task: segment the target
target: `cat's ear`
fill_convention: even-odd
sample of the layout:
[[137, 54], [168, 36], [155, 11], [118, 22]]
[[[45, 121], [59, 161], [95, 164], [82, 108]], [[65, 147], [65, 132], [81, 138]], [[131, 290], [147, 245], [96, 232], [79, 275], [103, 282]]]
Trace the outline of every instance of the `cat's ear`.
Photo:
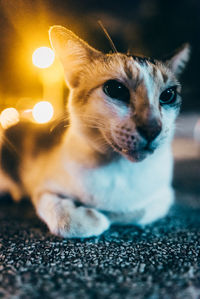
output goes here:
[[67, 82], [72, 88], [74, 84], [75, 85], [73, 81], [77, 78], [77, 74], [79, 74], [86, 64], [91, 63], [91, 61], [100, 55], [100, 52], [89, 46], [86, 42], [82, 40], [71, 31], [61, 26], [56, 26], [51, 27], [49, 31], [49, 36], [52, 47], [62, 63], [64, 68], [65, 76]]
[[182, 47], [177, 50], [166, 60], [165, 61], [166, 64], [176, 76], [179, 76], [183, 71], [186, 65], [189, 60], [190, 56], [191, 48], [189, 44], [184, 44]]

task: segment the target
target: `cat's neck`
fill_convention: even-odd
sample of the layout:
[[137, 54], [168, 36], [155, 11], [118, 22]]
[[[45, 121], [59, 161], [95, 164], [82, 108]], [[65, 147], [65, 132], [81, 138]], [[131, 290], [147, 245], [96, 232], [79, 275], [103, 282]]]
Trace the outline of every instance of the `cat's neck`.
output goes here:
[[120, 155], [118, 153], [114, 152], [112, 148], [111, 147], [107, 145], [106, 150], [105, 148], [103, 152], [101, 148], [98, 147], [98, 146], [92, 139], [87, 136], [81, 134], [72, 126], [70, 126], [70, 127], [67, 131], [65, 136], [63, 140], [64, 140], [63, 147], [65, 151], [69, 158], [78, 162], [87, 167], [99, 167], [99, 166], [107, 164], [115, 160], [120, 159]]

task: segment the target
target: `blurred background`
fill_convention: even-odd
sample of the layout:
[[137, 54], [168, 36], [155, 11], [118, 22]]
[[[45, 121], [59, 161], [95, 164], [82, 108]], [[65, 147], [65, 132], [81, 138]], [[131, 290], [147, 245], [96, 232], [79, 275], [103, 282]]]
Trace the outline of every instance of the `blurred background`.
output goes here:
[[40, 47], [50, 47], [48, 36], [48, 30], [51, 25], [60, 24], [69, 28], [96, 48], [105, 52], [111, 52], [110, 45], [98, 23], [100, 19], [111, 35], [118, 51], [125, 52], [129, 51], [134, 53], [157, 58], [162, 58], [184, 43], [189, 42], [192, 47], [192, 57], [181, 79], [183, 86], [183, 99], [182, 114], [195, 113], [195, 120], [187, 121], [187, 125], [184, 131], [193, 136], [194, 128], [198, 134], [198, 114], [200, 110], [200, 99], [199, 77], [200, 61], [199, 57], [200, 49], [200, 0], [177, 0], [173, 1], [151, 0], [126, 0], [122, 1], [104, 0], [99, 1], [95, 0], [36, 0], [32, 1], [22, 0], [0, 0], [0, 7], [0, 110], [10, 107], [15, 107], [20, 114], [27, 113], [28, 118], [35, 104], [43, 100], [48, 101], [52, 106], [56, 118], [62, 110], [66, 101], [68, 91], [64, 84], [62, 70], [56, 60], [49, 66], [45, 67], [34, 65], [33, 56], [34, 51]]

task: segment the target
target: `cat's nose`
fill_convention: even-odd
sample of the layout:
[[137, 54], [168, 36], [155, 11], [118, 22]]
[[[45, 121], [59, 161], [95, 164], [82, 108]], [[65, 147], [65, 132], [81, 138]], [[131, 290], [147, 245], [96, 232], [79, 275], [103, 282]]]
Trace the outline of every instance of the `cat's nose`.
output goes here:
[[137, 125], [137, 130], [141, 136], [147, 140], [148, 142], [152, 142], [160, 133], [162, 129], [161, 121], [155, 120], [151, 122], [151, 123], [138, 126]]

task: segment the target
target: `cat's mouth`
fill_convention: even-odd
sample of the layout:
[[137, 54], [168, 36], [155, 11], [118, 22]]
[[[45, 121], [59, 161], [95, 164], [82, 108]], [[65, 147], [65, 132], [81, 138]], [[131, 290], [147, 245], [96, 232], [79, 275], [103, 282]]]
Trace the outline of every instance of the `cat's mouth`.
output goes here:
[[154, 149], [149, 148], [151, 147], [146, 146], [143, 148], [137, 150], [133, 150], [124, 148], [120, 148], [119, 146], [114, 143], [110, 144], [112, 145], [113, 149], [122, 155], [129, 160], [133, 162], [139, 162], [144, 160], [148, 155], [153, 153], [154, 151]]
[[118, 146], [111, 136], [106, 136], [106, 139], [113, 149], [113, 150], [117, 152], [129, 160], [133, 162], [138, 162], [143, 161], [146, 157], [154, 152], [155, 148], [151, 148], [153, 147], [149, 144], [146, 144], [145, 146], [133, 149], [129, 149], [122, 147]]

